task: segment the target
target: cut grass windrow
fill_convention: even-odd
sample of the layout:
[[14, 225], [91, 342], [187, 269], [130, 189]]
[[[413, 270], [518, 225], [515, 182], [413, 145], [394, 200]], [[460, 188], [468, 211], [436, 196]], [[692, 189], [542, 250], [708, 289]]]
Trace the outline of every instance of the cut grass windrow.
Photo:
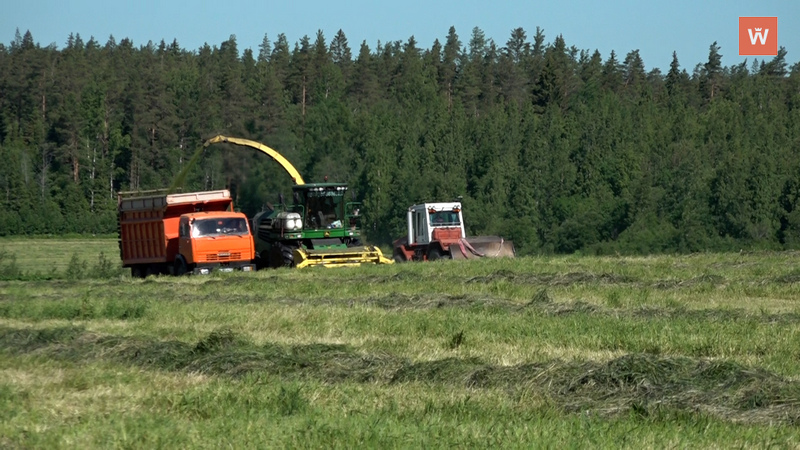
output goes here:
[[513, 396], [531, 395], [549, 398], [553, 405], [568, 413], [585, 412], [606, 416], [632, 414], [667, 419], [673, 415], [700, 413], [726, 420], [744, 423], [800, 423], [800, 383], [757, 368], [750, 368], [725, 360], [682, 357], [669, 357], [650, 354], [629, 354], [606, 362], [553, 360], [540, 363], [503, 366], [488, 364], [476, 358], [446, 358], [437, 360], [416, 362], [387, 353], [373, 354], [361, 353], [346, 345], [315, 344], [293, 345], [266, 344], [257, 346], [230, 330], [218, 330], [194, 343], [97, 334], [75, 326], [36, 329], [0, 328], [0, 346], [8, 355], [46, 358], [76, 363], [90, 361], [109, 362], [154, 370], [196, 373], [213, 376], [234, 377], [266, 375], [282, 377], [286, 380], [313, 380], [326, 383], [433, 384], [470, 389], [498, 388]]
[[[566, 316], [572, 314], [583, 314], [619, 318], [642, 318], [679, 319], [699, 321], [729, 322], [744, 321], [762, 324], [789, 325], [800, 323], [800, 312], [755, 312], [743, 309], [688, 309], [681, 305], [671, 307], [646, 305], [630, 308], [611, 307], [588, 303], [582, 300], [568, 301], [554, 301], [548, 289], [541, 289], [524, 303], [490, 295], [461, 294], [455, 295], [390, 293], [353, 299], [339, 298], [316, 298], [312, 300], [296, 297], [281, 298], [241, 297], [234, 300], [225, 296], [199, 296], [193, 293], [182, 293], [176, 290], [170, 299], [158, 299], [159, 302], [181, 301], [204, 302], [278, 304], [287, 306], [310, 305], [321, 307], [351, 307], [359, 306], [392, 310], [407, 311], [438, 309], [457, 309], [477, 312], [510, 313], [534, 313], [541, 316]], [[79, 298], [53, 298], [19, 299], [0, 296], [0, 318], [36, 320], [61, 319], [80, 319], [84, 320], [101, 319], [130, 320], [143, 318], [152, 305], [153, 300], [143, 300], [137, 293], [120, 294], [112, 291], [105, 297], [101, 291], [97, 296], [84, 295]]]

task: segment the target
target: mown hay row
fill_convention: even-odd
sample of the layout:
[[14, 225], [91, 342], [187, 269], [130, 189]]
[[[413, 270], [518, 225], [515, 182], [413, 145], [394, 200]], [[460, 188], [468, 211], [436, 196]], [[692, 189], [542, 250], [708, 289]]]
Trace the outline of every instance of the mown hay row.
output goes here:
[[630, 354], [607, 362], [587, 361], [580, 362], [550, 361], [512, 366], [495, 366], [474, 358], [454, 358], [417, 362], [386, 354], [363, 354], [346, 345], [313, 344], [288, 346], [273, 344], [257, 346], [229, 330], [216, 331], [193, 344], [181, 342], [93, 334], [80, 327], [32, 329], [0, 328], [0, 353], [35, 356], [67, 361], [109, 361], [151, 369], [237, 377], [248, 374], [266, 373], [291, 379], [313, 379], [331, 383], [352, 382], [358, 383], [375, 382], [390, 384], [421, 383], [449, 385], [466, 389], [500, 389], [518, 397], [520, 393], [532, 393], [552, 399], [553, 404], [569, 412], [592, 412], [603, 416], [630, 413], [658, 417], [671, 414], [705, 414], [737, 422], [754, 423], [780, 422], [793, 424], [800, 422], [800, 383], [779, 376], [759, 368], [749, 368], [730, 361], [642, 354]]

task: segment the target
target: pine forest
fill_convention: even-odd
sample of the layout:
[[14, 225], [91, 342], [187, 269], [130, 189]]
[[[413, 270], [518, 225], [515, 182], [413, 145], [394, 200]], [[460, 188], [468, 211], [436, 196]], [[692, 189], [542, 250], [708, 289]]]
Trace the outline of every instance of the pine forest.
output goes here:
[[368, 241], [385, 245], [403, 233], [406, 207], [416, 203], [462, 198], [469, 233], [501, 235], [513, 240], [519, 254], [573, 253], [614, 254], [800, 248], [800, 64], [788, 66], [785, 47], [774, 57], [723, 67], [721, 46], [710, 42], [707, 61], [680, 62], [674, 52], [667, 72], [647, 68], [637, 49], [604, 55], [568, 45], [564, 37], [516, 28], [505, 42], [496, 42], [477, 27], [461, 37], [454, 28], [428, 48], [414, 40], [352, 45], [342, 31], [331, 37], [320, 32], [290, 44], [284, 34], [266, 35], [257, 50], [239, 50], [236, 38], [195, 50], [182, 49], [177, 41], [140, 45], [110, 37], [105, 43], [71, 34], [62, 48], [37, 44], [30, 32], [17, 33], [12, 43], [0, 47], [0, 235], [116, 234], [117, 192], [167, 188], [188, 165], [183, 191], [229, 188], [239, 209], [251, 216], [290, 191], [292, 179], [264, 154], [229, 145], [202, 147], [204, 140], [218, 134], [255, 140], [275, 149], [292, 162], [307, 181], [346, 181], [368, 216]]

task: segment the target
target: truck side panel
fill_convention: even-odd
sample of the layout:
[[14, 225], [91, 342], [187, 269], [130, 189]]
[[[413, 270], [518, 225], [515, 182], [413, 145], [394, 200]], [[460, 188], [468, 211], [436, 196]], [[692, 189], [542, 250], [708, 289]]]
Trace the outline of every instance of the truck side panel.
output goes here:
[[167, 262], [167, 238], [164, 232], [164, 225], [160, 211], [134, 211], [130, 212], [122, 212], [120, 220], [121, 248], [123, 265]]

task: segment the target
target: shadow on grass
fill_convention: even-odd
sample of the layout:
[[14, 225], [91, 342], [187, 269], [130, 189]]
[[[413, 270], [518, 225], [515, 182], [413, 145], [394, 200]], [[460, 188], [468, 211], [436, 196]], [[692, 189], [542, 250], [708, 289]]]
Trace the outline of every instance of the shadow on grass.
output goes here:
[[230, 330], [217, 330], [195, 343], [95, 334], [80, 327], [67, 326], [41, 329], [23, 329], [0, 327], [0, 354], [26, 355], [71, 362], [107, 361], [149, 369], [234, 377], [269, 374], [293, 381], [312, 379], [328, 383], [348, 382], [397, 384], [422, 383], [476, 389], [497, 388], [520, 398], [530, 398], [530, 394], [547, 398], [555, 405], [568, 412], [592, 412], [603, 415], [634, 414], [650, 420], [668, 420], [678, 414], [700, 414], [743, 423], [800, 423], [800, 383], [783, 378], [759, 368], [747, 368], [731, 361], [639, 354], [631, 354], [606, 362], [567, 362], [556, 360], [542, 363], [511, 366], [495, 366], [474, 358], [449, 358], [431, 361], [415, 362], [388, 354], [363, 354], [346, 345], [315, 344], [286, 346], [271, 343], [257, 346]]

